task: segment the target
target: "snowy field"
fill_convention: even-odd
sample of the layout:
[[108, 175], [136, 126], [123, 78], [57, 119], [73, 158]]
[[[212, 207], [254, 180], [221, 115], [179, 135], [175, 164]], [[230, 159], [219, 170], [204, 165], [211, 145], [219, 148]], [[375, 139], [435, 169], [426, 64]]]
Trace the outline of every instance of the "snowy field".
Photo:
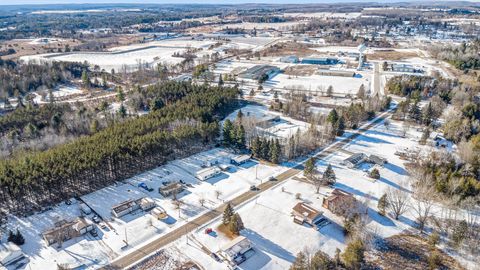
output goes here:
[[176, 52], [181, 53], [185, 51], [188, 47], [195, 48], [206, 48], [215, 42], [211, 41], [198, 41], [183, 39], [169, 39], [171, 40], [156, 41], [112, 48], [107, 52], [82, 52], [60, 53], [33, 55], [21, 57], [23, 61], [51, 61], [55, 60], [59, 61], [76, 62], [87, 62], [92, 66], [97, 65], [109, 72], [112, 68], [119, 72], [123, 67], [130, 71], [134, 70], [138, 67], [139, 63], [151, 65], [158, 63], [176, 64], [181, 62], [183, 58], [171, 56]]
[[356, 95], [361, 85], [363, 84], [367, 92], [370, 88], [371, 80], [370, 76], [349, 77], [317, 75], [305, 76], [292, 76], [284, 74], [278, 74], [278, 75], [269, 80], [264, 83], [265, 87], [272, 87], [276, 89], [284, 89], [288, 90], [297, 89], [301, 89], [314, 92], [323, 92], [324, 95], [330, 85], [333, 87], [333, 94], [342, 96], [349, 95]]

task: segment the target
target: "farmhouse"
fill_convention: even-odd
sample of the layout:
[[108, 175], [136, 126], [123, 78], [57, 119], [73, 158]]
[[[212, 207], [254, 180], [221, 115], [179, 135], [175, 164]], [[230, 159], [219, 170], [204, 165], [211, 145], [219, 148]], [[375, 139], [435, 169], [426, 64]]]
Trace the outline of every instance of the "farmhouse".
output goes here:
[[168, 197], [174, 194], [178, 194], [184, 190], [183, 185], [177, 182], [171, 182], [166, 185], [159, 187], [159, 192], [162, 196], [167, 197]]
[[155, 202], [150, 198], [148, 198], [144, 197], [136, 200], [128, 200], [121, 203], [113, 206], [112, 209], [112, 215], [118, 218], [130, 213], [136, 210], [141, 209], [145, 211], [149, 210], [155, 207]]
[[215, 166], [213, 167], [211, 167], [200, 170], [196, 173], [196, 178], [202, 181], [204, 181], [211, 178], [216, 176], [221, 173], [221, 169]]
[[355, 210], [356, 200], [352, 193], [339, 189], [334, 189], [329, 197], [323, 198], [322, 206], [330, 211], [335, 214], [343, 216], [348, 215], [350, 212]]
[[94, 230], [95, 226], [91, 223], [87, 223], [87, 221], [83, 218], [78, 218], [72, 221], [61, 220], [55, 223], [54, 227], [42, 233], [43, 238], [47, 244], [47, 245], [51, 245], [57, 242], [63, 242], [80, 236], [85, 234], [90, 231]]
[[251, 242], [246, 238], [243, 236], [239, 236], [233, 240], [225, 245], [225, 246], [221, 248], [221, 253], [231, 264], [236, 265], [240, 264], [241, 263], [246, 260], [245, 256], [244, 254], [252, 248]]
[[341, 164], [346, 166], [349, 168], [354, 168], [363, 162], [367, 160], [367, 156], [363, 153], [358, 153], [351, 155], [351, 156], [344, 160], [343, 161]]
[[295, 205], [292, 210], [292, 214], [294, 218], [294, 222], [300, 224], [306, 223], [313, 226], [315, 222], [321, 218], [322, 218], [323, 213], [312, 207], [302, 202], [300, 202]]
[[249, 79], [257, 81], [263, 77], [266, 77], [266, 79], [270, 79], [274, 75], [280, 71], [281, 70], [277, 67], [269, 65], [256, 65], [244, 71], [239, 74], [239, 78], [245, 79]]
[[4, 244], [0, 244], [0, 265], [5, 267], [14, 263], [18, 262], [26, 257], [18, 246], [10, 242]]
[[251, 156], [249, 155], [239, 155], [232, 158], [231, 159], [231, 163], [238, 166], [243, 164], [250, 160]]
[[306, 58], [302, 59], [301, 63], [303, 64], [320, 65], [334, 65], [338, 63], [340, 61], [336, 58], [327, 58], [323, 57], [321, 58]]

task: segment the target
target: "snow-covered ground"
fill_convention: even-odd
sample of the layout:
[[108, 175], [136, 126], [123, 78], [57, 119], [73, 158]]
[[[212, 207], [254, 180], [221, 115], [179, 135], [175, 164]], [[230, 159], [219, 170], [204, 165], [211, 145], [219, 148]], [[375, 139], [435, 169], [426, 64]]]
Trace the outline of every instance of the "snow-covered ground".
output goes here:
[[333, 95], [356, 95], [362, 83], [367, 91], [370, 89], [370, 76], [347, 77], [335, 76], [311, 75], [313, 76], [291, 76], [284, 74], [279, 74], [266, 82], [264, 87], [273, 87], [277, 89], [285, 89], [289, 90], [294, 89], [301, 89], [314, 92], [322, 92], [326, 94], [328, 87], [333, 86]]

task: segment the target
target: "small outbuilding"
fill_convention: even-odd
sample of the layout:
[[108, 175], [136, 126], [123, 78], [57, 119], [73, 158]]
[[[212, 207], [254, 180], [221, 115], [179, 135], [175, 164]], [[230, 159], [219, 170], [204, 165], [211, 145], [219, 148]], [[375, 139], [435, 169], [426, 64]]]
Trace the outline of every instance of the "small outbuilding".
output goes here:
[[387, 161], [385, 158], [375, 155], [370, 155], [368, 159], [370, 163], [376, 164], [380, 166], [385, 166], [383, 165], [387, 163]]

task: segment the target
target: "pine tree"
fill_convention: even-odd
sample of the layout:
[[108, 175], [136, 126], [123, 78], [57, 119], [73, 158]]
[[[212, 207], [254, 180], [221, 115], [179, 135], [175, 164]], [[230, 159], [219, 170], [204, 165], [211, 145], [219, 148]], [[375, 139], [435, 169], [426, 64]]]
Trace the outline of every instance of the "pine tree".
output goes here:
[[369, 173], [369, 177], [373, 178], [374, 179], [380, 179], [380, 173], [378, 169], [376, 168], [375, 168]]
[[231, 218], [229, 224], [228, 224], [230, 232], [236, 235], [239, 235], [240, 231], [244, 229], [244, 225], [242, 220], [239, 214], [237, 213], [235, 213]]
[[233, 207], [232, 208], [230, 201], [226, 206], [224, 210], [223, 217], [223, 223], [224, 225], [228, 225], [230, 222], [235, 213]]
[[343, 116], [340, 116], [337, 121], [335, 125], [336, 131], [336, 135], [338, 136], [342, 136], [344, 132], [345, 127], [344, 120]]
[[18, 228], [17, 228], [15, 236], [15, 240], [14, 243], [20, 246], [21, 244], [22, 246], [25, 242], [25, 240], [23, 236], [19, 230]]
[[109, 88], [108, 87], [108, 85], [106, 73], [102, 73], [102, 87], [105, 89]]
[[432, 123], [433, 113], [434, 113], [433, 110], [431, 102], [425, 107], [424, 108], [422, 112], [422, 123], [427, 126], [428, 126]]
[[228, 119], [226, 119], [223, 126], [223, 137], [224, 145], [227, 146], [231, 146], [233, 142], [232, 143], [232, 139], [231, 135], [234, 127], [232, 122]]
[[348, 269], [361, 269], [361, 265], [364, 259], [364, 252], [365, 250], [363, 242], [361, 239], [355, 239], [351, 241], [350, 241], [342, 255], [342, 258], [345, 265]]
[[386, 215], [386, 210], [388, 206], [388, 202], [387, 195], [385, 194], [383, 194], [380, 198], [377, 205], [378, 213], [383, 216]]
[[260, 139], [257, 135], [252, 141], [250, 146], [254, 157], [258, 158], [261, 156], [259, 156], [261, 145]]
[[13, 231], [9, 230], [7, 241], [10, 242], [15, 242], [15, 233], [14, 235]]
[[337, 122], [339, 117], [337, 111], [334, 109], [332, 109], [328, 115], [327, 118], [327, 122], [331, 124], [333, 127]]
[[125, 118], [127, 115], [127, 110], [123, 103], [122, 103], [119, 108], [118, 110], [118, 114], [121, 118]]
[[90, 81], [87, 70], [83, 70], [81, 78], [82, 82], [84, 86], [84, 87], [89, 88], [90, 86]]
[[294, 262], [293, 263], [290, 267], [290, 270], [305, 270], [309, 269], [306, 255], [302, 252], [299, 252], [296, 257]]
[[278, 139], [277, 139], [272, 143], [271, 147], [270, 160], [273, 163], [278, 164], [279, 162], [281, 151], [281, 147]]
[[328, 164], [327, 168], [323, 174], [322, 178], [325, 184], [331, 185], [335, 184], [336, 180], [336, 176], [331, 165], [332, 164]]
[[235, 142], [237, 148], [240, 149], [244, 149], [246, 145], [245, 130], [242, 124], [241, 124], [237, 127], [236, 131]]
[[420, 120], [421, 112], [417, 102], [415, 102], [410, 106], [409, 111], [409, 117], [414, 120], [418, 122]]
[[219, 75], [218, 86], [223, 86], [224, 84], [223, 77], [222, 79], [222, 74]]
[[312, 157], [306, 161], [304, 168], [304, 174], [308, 179], [312, 179], [314, 173], [315, 167], [315, 159], [316, 158]]

